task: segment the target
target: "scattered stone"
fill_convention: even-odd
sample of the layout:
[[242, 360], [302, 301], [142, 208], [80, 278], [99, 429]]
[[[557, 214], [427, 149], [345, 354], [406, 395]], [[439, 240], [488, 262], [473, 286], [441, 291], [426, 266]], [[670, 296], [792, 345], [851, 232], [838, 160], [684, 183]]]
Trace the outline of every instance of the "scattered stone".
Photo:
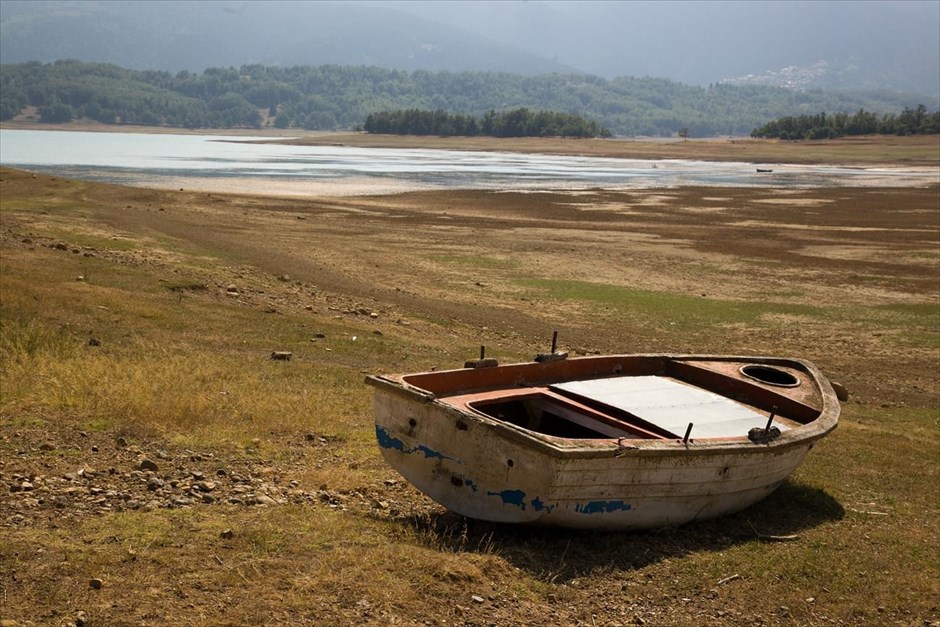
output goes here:
[[829, 381], [832, 387], [836, 394], [838, 400], [842, 402], [847, 402], [849, 399], [849, 394], [848, 390], [844, 385], [839, 382], [835, 381]]
[[78, 282], [83, 282], [85, 279], [84, 275], [77, 275], [75, 279]]
[[473, 595], [471, 598], [472, 601], [480, 604], [484, 603], [485, 599], [482, 597], [477, 595]]
[[136, 469], [144, 471], [151, 471], [155, 472], [159, 470], [158, 465], [153, 461], [147, 458], [142, 458], [138, 463]]
[[55, 449], [56, 447], [54, 443], [46, 441], [48, 442], [44, 442], [39, 446], [39, 450], [44, 451], [50, 451]]
[[262, 494], [255, 497], [255, 503], [258, 505], [275, 505], [277, 504], [275, 500], [269, 496]]
[[101, 345], [101, 341], [96, 338], [92, 337], [93, 338], [89, 338], [88, 343], [89, 346], [97, 347]]
[[316, 339], [325, 339], [326, 337], [327, 336], [323, 333], [317, 333], [312, 336]]
[[116, 440], [116, 444], [118, 448], [123, 448], [127, 447], [128, 444], [127, 440], [123, 437], [118, 437]]
[[277, 360], [290, 361], [292, 357], [292, 353], [288, 351], [275, 351], [271, 353], [271, 360]]
[[103, 585], [103, 581], [99, 578], [92, 578], [89, 583], [90, 587], [93, 589], [97, 590], [101, 589]]
[[234, 284], [229, 284], [226, 288], [226, 292], [231, 295], [235, 296], [239, 295], [239, 291], [238, 287]]
[[75, 627], [87, 627], [88, 621], [85, 611], [77, 611], [75, 619]]
[[288, 282], [291, 280], [290, 276], [286, 274], [283, 274], [278, 276], [278, 280], [282, 282]]

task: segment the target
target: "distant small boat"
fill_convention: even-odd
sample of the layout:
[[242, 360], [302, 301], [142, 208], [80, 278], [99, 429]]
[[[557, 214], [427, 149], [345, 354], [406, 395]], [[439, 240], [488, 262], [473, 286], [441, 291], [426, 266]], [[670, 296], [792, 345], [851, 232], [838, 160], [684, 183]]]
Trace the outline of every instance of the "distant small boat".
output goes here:
[[565, 359], [553, 349], [549, 360], [500, 366], [482, 358], [463, 369], [366, 378], [375, 389], [376, 436], [383, 456], [392, 467], [424, 493], [452, 511], [472, 518], [505, 523], [525, 523], [596, 529], [638, 529], [677, 525], [737, 512], [768, 496], [792, 473], [815, 442], [836, 428], [841, 409], [832, 385], [811, 363], [797, 359], [678, 355], [611, 355]]
[[758, 173], [772, 173], [773, 171], [773, 169], [767, 169], [757, 168], [756, 171]]

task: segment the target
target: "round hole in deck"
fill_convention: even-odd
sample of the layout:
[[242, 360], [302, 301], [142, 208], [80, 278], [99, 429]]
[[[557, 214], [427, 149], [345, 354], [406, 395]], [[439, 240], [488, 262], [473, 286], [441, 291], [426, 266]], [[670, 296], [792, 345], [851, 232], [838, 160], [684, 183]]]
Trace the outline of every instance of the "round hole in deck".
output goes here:
[[511, 459], [507, 459], [507, 466], [511, 468], [512, 467], [514, 466], [514, 461]]
[[452, 476], [450, 480], [452, 484], [453, 485], [458, 487], [463, 486], [464, 482], [461, 478], [456, 476]]
[[410, 427], [415, 427], [417, 423], [415, 419], [410, 417], [409, 422]]
[[795, 387], [800, 384], [800, 380], [794, 375], [789, 372], [769, 366], [756, 364], [741, 366], [740, 371], [743, 375], [765, 384], [786, 387]]

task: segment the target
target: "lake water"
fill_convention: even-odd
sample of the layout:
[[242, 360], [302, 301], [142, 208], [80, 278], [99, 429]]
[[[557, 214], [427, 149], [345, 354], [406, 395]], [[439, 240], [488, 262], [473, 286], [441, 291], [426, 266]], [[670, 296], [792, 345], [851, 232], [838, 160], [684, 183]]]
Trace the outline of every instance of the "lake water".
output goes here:
[[539, 190], [580, 189], [599, 187], [615, 189], [672, 187], [686, 185], [766, 186], [798, 188], [822, 186], [862, 186], [871, 185], [916, 186], [937, 182], [936, 169], [865, 168], [764, 164], [758, 167], [773, 169], [773, 173], [757, 173], [755, 164], [673, 160], [646, 160], [440, 150], [363, 148], [344, 146], [293, 146], [263, 143], [264, 138], [194, 135], [12, 130], [0, 130], [0, 165], [80, 179], [153, 187], [260, 193], [314, 195], [450, 188]]

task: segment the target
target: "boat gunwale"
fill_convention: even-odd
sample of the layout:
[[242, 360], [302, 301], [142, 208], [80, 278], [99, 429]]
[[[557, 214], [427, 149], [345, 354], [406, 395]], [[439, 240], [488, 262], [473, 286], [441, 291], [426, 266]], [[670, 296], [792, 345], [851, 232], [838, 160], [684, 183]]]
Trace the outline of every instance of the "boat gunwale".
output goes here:
[[[753, 356], [662, 354], [625, 354], [572, 358], [572, 360], [591, 360], [625, 358], [691, 362], [699, 361], [724, 362], [744, 362], [798, 368], [806, 373], [819, 390], [822, 405], [818, 416], [809, 422], [784, 431], [772, 441], [757, 444], [744, 436], [728, 438], [690, 438], [687, 443], [681, 439], [661, 439], [603, 438], [582, 440], [557, 437], [543, 434], [487, 416], [481, 412], [463, 409], [444, 402], [433, 393], [410, 383], [403, 378], [417, 374], [447, 374], [460, 372], [464, 369], [418, 373], [410, 375], [366, 376], [366, 383], [383, 392], [390, 392], [416, 402], [434, 404], [437, 410], [455, 419], [466, 420], [494, 430], [518, 443], [529, 446], [557, 458], [598, 458], [616, 456], [663, 456], [681, 453], [692, 456], [713, 454], [782, 452], [791, 448], [811, 444], [836, 429], [841, 411], [835, 392], [828, 380], [814, 364], [803, 359]], [[524, 362], [497, 367], [527, 366], [533, 362]]]

